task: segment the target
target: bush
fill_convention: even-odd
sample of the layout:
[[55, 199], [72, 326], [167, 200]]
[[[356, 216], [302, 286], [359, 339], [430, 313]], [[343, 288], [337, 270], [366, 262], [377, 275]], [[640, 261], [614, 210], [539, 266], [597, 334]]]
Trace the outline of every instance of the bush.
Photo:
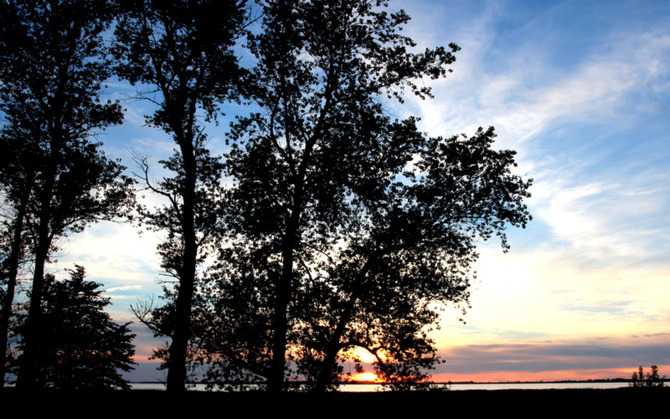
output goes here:
[[642, 366], [640, 366], [638, 372], [633, 373], [631, 384], [631, 387], [663, 387], [665, 377], [661, 378], [658, 372], [658, 367], [652, 364], [650, 373], [645, 374]]
[[[110, 299], [102, 296], [101, 284], [85, 280], [85, 269], [77, 265], [75, 270], [70, 271], [70, 280], [57, 281], [52, 275], [47, 274], [41, 313], [42, 319], [37, 350], [38, 360], [35, 367], [37, 386], [69, 390], [86, 389], [130, 389], [129, 385], [122, 377], [122, 372], [133, 370], [134, 347], [131, 342], [135, 335], [130, 332], [127, 324], [116, 324], [104, 310], [110, 303]], [[19, 333], [23, 333], [28, 325], [24, 320], [19, 327]]]

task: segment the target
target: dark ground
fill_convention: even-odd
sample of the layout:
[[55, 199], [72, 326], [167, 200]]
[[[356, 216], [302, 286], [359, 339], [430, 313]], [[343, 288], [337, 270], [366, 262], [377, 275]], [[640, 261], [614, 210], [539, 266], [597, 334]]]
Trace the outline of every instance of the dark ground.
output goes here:
[[661, 388], [588, 390], [583, 389], [549, 390], [511, 390], [483, 391], [475, 390], [432, 392], [384, 393], [331, 393], [320, 395], [304, 393], [290, 393], [279, 396], [272, 396], [266, 393], [237, 393], [191, 392], [176, 396], [161, 391], [137, 390], [125, 392], [117, 391], [90, 393], [38, 392], [20, 393], [13, 389], [0, 390], [0, 417], [9, 417], [6, 413], [15, 413], [30, 418], [32, 412], [43, 417], [109, 417], [204, 418], [223, 418], [258, 417], [283, 419], [288, 414], [291, 419], [298, 417], [319, 418], [407, 417], [412, 418], [484, 417], [539, 418], [567, 417], [574, 418], [670, 418], [670, 387]]

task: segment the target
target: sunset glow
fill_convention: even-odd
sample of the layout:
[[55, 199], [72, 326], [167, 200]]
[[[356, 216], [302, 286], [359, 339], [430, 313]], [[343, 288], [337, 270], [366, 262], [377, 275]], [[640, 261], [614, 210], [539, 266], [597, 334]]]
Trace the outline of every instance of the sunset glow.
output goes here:
[[[365, 349], [360, 347], [357, 347], [349, 352], [349, 359], [356, 360], [362, 363], [371, 364], [377, 361], [376, 356]], [[384, 359], [383, 355], [381, 359]]]
[[359, 373], [352, 375], [351, 380], [355, 382], [366, 382], [371, 383], [380, 382], [382, 381], [377, 374], [370, 372], [361, 372], [363, 373]]
[[[537, 371], [489, 371], [478, 373], [461, 373], [435, 374], [432, 378], [434, 382], [480, 382], [485, 383], [528, 382], [571, 381], [583, 381], [620, 378], [629, 380], [636, 369], [631, 368], [627, 369], [615, 369], [596, 369], [592, 370], [582, 369], [571, 370], [565, 369], [551, 371], [547, 370]], [[658, 366], [661, 371], [666, 371], [670, 370], [670, 366]], [[649, 371], [647, 367], [644, 371]]]

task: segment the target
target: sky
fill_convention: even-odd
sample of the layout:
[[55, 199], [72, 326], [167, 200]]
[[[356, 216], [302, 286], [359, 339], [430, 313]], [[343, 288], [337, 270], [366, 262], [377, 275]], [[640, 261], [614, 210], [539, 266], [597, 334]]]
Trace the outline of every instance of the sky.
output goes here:
[[[510, 381], [615, 378], [629, 378], [638, 366], [658, 365], [661, 376], [670, 374], [670, 192], [670, 1], [509, 1], [391, 0], [391, 8], [403, 8], [413, 18], [404, 31], [423, 48], [455, 43], [462, 47], [447, 79], [431, 82], [435, 98], [423, 101], [411, 98], [402, 106], [392, 105], [399, 116], [421, 116], [421, 129], [433, 137], [474, 133], [478, 126], [494, 126], [498, 135], [495, 148], [517, 150], [518, 174], [534, 179], [528, 206], [534, 220], [524, 229], [509, 231], [510, 250], [505, 253], [497, 242], [481, 242], [476, 281], [472, 284], [471, 307], [461, 322], [458, 310], [445, 310], [439, 329], [432, 333], [444, 362], [432, 374], [436, 381]], [[86, 267], [89, 279], [103, 283], [113, 302], [111, 313], [117, 321], [135, 321], [128, 305], [159, 297], [162, 277], [155, 248], [159, 241], [155, 233], [138, 234], [138, 229], [130, 225], [102, 223], [66, 240], [53, 270], [80, 264]], [[106, 151], [133, 169], [132, 151], [148, 154], [154, 161], [169, 154], [174, 146], [164, 134], [143, 125], [147, 104], [125, 100], [126, 122], [100, 136]], [[138, 327], [137, 361], [142, 363], [131, 377], [134, 381], [163, 379], [165, 374], [146, 362], [155, 341]], [[227, 115], [219, 126], [208, 128], [212, 150], [223, 150]], [[122, 98], [135, 92], [131, 86], [111, 82], [109, 95]]]

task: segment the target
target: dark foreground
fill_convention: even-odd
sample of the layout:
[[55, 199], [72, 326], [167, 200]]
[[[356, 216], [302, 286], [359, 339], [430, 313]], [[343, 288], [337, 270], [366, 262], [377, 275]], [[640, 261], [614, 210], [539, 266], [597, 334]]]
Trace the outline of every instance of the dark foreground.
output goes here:
[[304, 393], [292, 393], [276, 396], [263, 393], [229, 393], [189, 392], [177, 396], [161, 391], [142, 390], [92, 393], [36, 392], [22, 393], [10, 388], [0, 391], [0, 416], [13, 412], [29, 418], [32, 413], [71, 417], [155, 417], [220, 418], [259, 417], [283, 419], [287, 414], [296, 417], [340, 417], [344, 418], [377, 417], [440, 418], [455, 417], [499, 417], [503, 415], [515, 418], [523, 417], [544, 418], [560, 417], [581, 418], [670, 418], [670, 388], [636, 389], [630, 388], [599, 390], [576, 389], [554, 390], [508, 390], [486, 391], [473, 390], [433, 392], [383, 393], [331, 393], [320, 395]]

